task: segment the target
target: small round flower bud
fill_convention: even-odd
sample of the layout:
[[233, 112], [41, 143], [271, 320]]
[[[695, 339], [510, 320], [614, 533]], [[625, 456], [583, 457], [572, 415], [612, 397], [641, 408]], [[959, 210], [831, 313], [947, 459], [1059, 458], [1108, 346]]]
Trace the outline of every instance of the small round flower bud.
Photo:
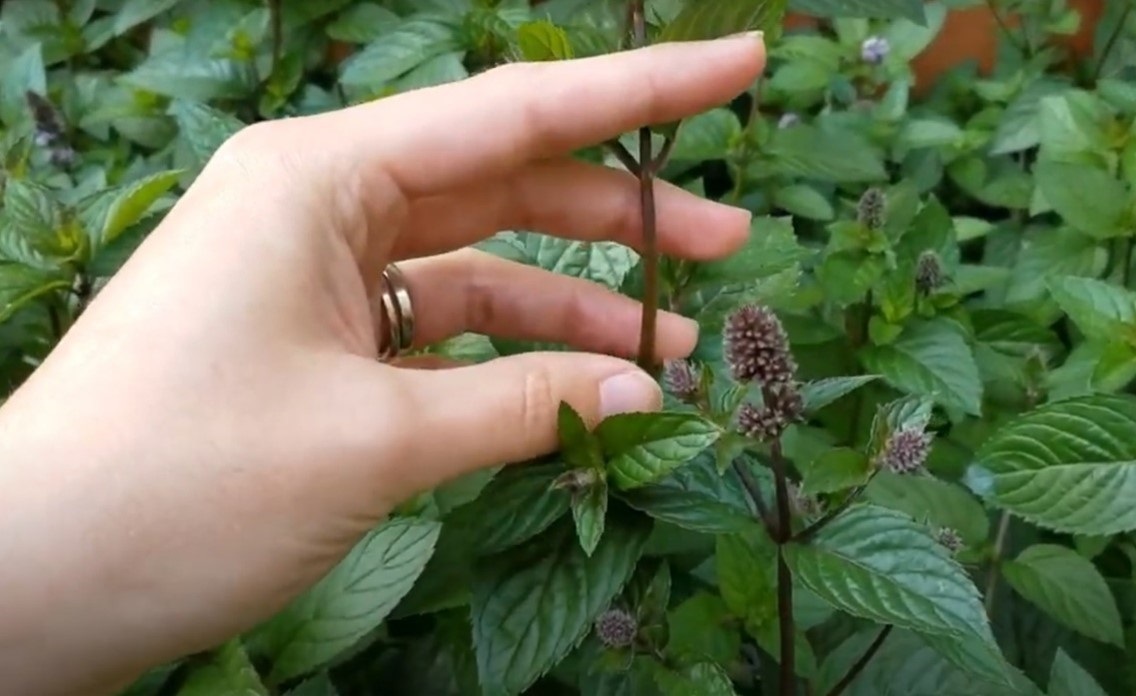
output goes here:
[[921, 468], [928, 457], [933, 435], [916, 428], [907, 428], [893, 433], [887, 440], [879, 457], [879, 466], [894, 473], [901, 474], [906, 474], [914, 472]]
[[796, 384], [792, 383], [779, 383], [766, 386], [763, 390], [764, 404], [760, 406], [748, 403], [743, 404], [737, 411], [737, 431], [746, 436], [764, 442], [770, 442], [779, 438], [790, 425], [803, 420], [804, 410], [804, 401]]
[[947, 527], [943, 527], [935, 530], [935, 537], [936, 541], [949, 550], [952, 554], [958, 552], [964, 545], [960, 536], [955, 529]]
[[794, 379], [798, 367], [791, 352], [787, 335], [780, 321], [774, 312], [766, 307], [755, 305], [746, 305], [737, 310], [727, 318], [723, 332], [725, 360], [734, 378], [740, 382], [753, 381], [763, 385], [786, 383]]
[[886, 195], [882, 189], [873, 186], [863, 193], [857, 204], [857, 220], [870, 230], [877, 230], [883, 227], [886, 222], [886, 210], [887, 200]]
[[926, 250], [920, 254], [917, 261], [915, 273], [915, 282], [917, 290], [923, 294], [927, 294], [943, 285], [945, 278], [944, 270], [938, 254], [932, 250]]
[[778, 121], [777, 127], [780, 129], [788, 128], [800, 122], [800, 118], [798, 114], [794, 112], [786, 112], [781, 115]]
[[609, 609], [600, 615], [595, 622], [595, 632], [600, 641], [606, 646], [612, 648], [624, 648], [629, 646], [633, 643], [638, 632], [638, 624], [636, 619], [632, 614], [620, 609]]
[[663, 373], [663, 381], [668, 391], [681, 401], [688, 403], [695, 403], [701, 391], [701, 381], [698, 373], [689, 361], [680, 359], [666, 362]]
[[550, 486], [552, 490], [564, 490], [574, 497], [578, 497], [583, 495], [599, 482], [599, 474], [595, 469], [587, 468], [573, 468], [557, 477]]
[[864, 62], [869, 64], [876, 65], [882, 62], [886, 57], [890, 51], [890, 45], [887, 39], [879, 36], [871, 36], [864, 40], [861, 45], [861, 57]]

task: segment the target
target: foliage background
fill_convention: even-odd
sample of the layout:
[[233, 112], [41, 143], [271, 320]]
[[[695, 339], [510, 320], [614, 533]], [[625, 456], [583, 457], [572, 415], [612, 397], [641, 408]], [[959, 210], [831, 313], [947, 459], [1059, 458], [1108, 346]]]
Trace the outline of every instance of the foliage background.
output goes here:
[[[410, 503], [364, 540], [333, 573], [283, 614], [210, 653], [154, 669], [129, 694], [512, 694], [776, 694], [779, 634], [773, 556], [784, 553], [793, 566], [796, 672], [812, 693], [828, 694], [884, 626], [894, 628], [845, 694], [1130, 694], [1135, 692], [1136, 452], [1136, 296], [1129, 290], [1136, 217], [1136, 94], [1131, 0], [1107, 0], [1092, 56], [1069, 57], [1055, 40], [1076, 30], [1079, 17], [1060, 0], [993, 2], [1000, 17], [1022, 18], [1003, 33], [996, 71], [985, 77], [963, 64], [933, 85], [916, 84], [909, 64], [937, 36], [947, 12], [984, 3], [961, 0], [793, 0], [789, 9], [823, 19], [818, 29], [776, 32], [783, 5], [737, 1], [755, 13], [702, 15], [692, 27], [719, 35], [767, 22], [771, 61], [764, 79], [738, 101], [684, 122], [660, 176], [701, 194], [750, 208], [756, 215], [752, 244], [728, 262], [690, 266], [662, 260], [668, 303], [700, 320], [705, 332], [694, 358], [723, 382], [722, 327], [731, 311], [748, 302], [775, 308], [788, 334], [808, 399], [808, 419], [787, 429], [778, 447], [791, 468], [797, 524], [854, 503], [808, 545], [773, 549], [737, 469], [717, 466], [737, 454], [749, 465], [767, 463], [769, 450], [707, 422], [676, 399], [634, 439], [611, 427], [598, 456], [606, 477], [600, 527], [552, 484], [574, 465], [582, 435], [549, 460], [467, 478]], [[503, 62], [594, 55], [622, 47], [626, 7], [617, 0], [548, 0], [535, 9], [515, 0], [9, 0], [0, 6], [0, 187], [0, 373], [9, 392], [22, 382], [177, 198], [215, 148], [245, 123], [307, 114], [465, 77]], [[567, 242], [520, 230], [502, 232], [484, 248], [642, 296], [642, 259], [620, 245]], [[874, 470], [870, 457], [887, 438], [885, 423], [925, 426], [935, 437], [926, 465], [915, 476]], [[465, 335], [431, 350], [478, 361], [536, 346]], [[606, 647], [591, 627], [612, 605], [635, 614], [635, 647]], [[647, 2], [653, 37], [664, 36], [690, 1]], [[768, 468], [751, 467], [768, 501], [774, 496]], [[609, 150], [597, 148], [579, 156], [622, 166]], [[870, 189], [884, 207], [867, 220], [863, 200]], [[945, 528], [957, 535], [957, 555], [940, 544]]]

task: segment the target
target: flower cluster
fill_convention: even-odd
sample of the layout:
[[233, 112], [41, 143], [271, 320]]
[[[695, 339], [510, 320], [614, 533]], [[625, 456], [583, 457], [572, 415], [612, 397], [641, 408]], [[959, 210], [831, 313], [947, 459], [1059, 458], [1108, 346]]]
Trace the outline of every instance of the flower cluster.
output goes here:
[[668, 391], [681, 401], [692, 404], [696, 403], [701, 393], [701, 382], [698, 373], [690, 362], [686, 360], [673, 360], [665, 362], [663, 374], [663, 382]]
[[873, 186], [863, 193], [857, 204], [857, 220], [870, 230], [880, 230], [886, 222], [886, 210], [887, 200], [886, 195], [882, 189]]
[[792, 381], [797, 369], [797, 365], [791, 353], [787, 336], [780, 321], [774, 312], [766, 307], [755, 305], [745, 305], [728, 317], [724, 330], [724, 346], [725, 360], [734, 378], [740, 382], [755, 382], [762, 385], [782, 384]]
[[796, 383], [776, 383], [763, 388], [764, 403], [760, 406], [748, 403], [743, 404], [737, 411], [737, 427], [739, 432], [753, 439], [768, 442], [779, 438], [789, 425], [801, 421], [804, 413], [804, 402]]
[[927, 294], [943, 285], [946, 279], [941, 261], [937, 253], [932, 250], [926, 250], [920, 254], [916, 263], [915, 276], [915, 284], [918, 291], [923, 294]]
[[806, 519], [818, 516], [824, 512], [824, 505], [817, 498], [802, 491], [800, 486], [794, 482], [790, 481], [787, 483], [790, 505], [795, 515]]
[[77, 152], [66, 142], [66, 127], [59, 111], [47, 98], [29, 89], [25, 94], [25, 99], [35, 125], [34, 142], [37, 147], [46, 148], [51, 162], [54, 166], [66, 168], [74, 164], [77, 158]]
[[630, 646], [634, 641], [638, 632], [638, 623], [635, 617], [628, 612], [621, 609], [609, 609], [600, 615], [595, 622], [595, 632], [600, 641], [609, 648], [624, 648]]
[[879, 65], [886, 57], [890, 51], [890, 44], [886, 38], [878, 36], [872, 36], [865, 39], [861, 45], [861, 59], [866, 63], [873, 65]]
[[935, 530], [934, 535], [937, 542], [949, 550], [952, 554], [958, 552], [964, 545], [961, 537], [955, 529], [947, 527], [942, 527]]
[[925, 432], [920, 428], [904, 428], [893, 433], [886, 441], [878, 458], [878, 464], [882, 469], [899, 474], [910, 474], [922, 468], [929, 454], [933, 435]]

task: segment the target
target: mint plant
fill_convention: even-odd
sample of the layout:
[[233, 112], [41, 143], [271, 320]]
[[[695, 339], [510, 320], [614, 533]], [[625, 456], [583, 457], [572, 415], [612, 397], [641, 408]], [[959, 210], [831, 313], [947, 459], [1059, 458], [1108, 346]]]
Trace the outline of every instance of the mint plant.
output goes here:
[[[505, 230], [479, 246], [500, 256], [588, 279], [644, 302], [638, 363], [658, 377], [667, 397], [663, 412], [613, 416], [591, 428], [565, 403], [560, 412], [560, 448], [549, 456], [470, 475], [408, 502], [363, 539], [334, 570], [276, 617], [207, 653], [153, 669], [124, 694], [563, 694], [612, 695], [1129, 694], [1136, 690], [1136, 476], [1136, 293], [1131, 289], [1136, 218], [1136, 25], [1131, 0], [1106, 0], [1090, 55], [1070, 53], [1066, 39], [1088, 21], [1066, 0], [355, 0], [20, 0], [0, 5], [0, 373], [11, 391], [24, 380], [168, 209], [219, 145], [248, 123], [322, 111], [454, 80], [512, 61], [564, 60], [652, 44], [763, 30], [770, 60], [764, 77], [738, 100], [677, 123], [654, 124], [577, 154], [625, 170], [639, 181], [644, 247], [560, 240], [526, 230]], [[658, 253], [653, 186], [658, 179], [753, 211], [752, 235], [742, 250], [721, 262], [688, 262]], [[977, 7], [993, 13], [1000, 48], [993, 72], [962, 62], [929, 83], [915, 61], [946, 42], [949, 13]], [[654, 326], [660, 306], [697, 319], [702, 335], [690, 359], [655, 365]], [[475, 362], [550, 346], [465, 334], [426, 350]], [[815, 22], [787, 25], [788, 12]]]

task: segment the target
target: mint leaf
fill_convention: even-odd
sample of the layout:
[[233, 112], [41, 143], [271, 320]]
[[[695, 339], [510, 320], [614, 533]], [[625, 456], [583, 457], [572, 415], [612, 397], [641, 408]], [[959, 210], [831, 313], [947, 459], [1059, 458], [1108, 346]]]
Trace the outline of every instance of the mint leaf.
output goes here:
[[923, 0], [790, 0], [789, 6], [792, 11], [816, 17], [831, 18], [867, 18], [884, 19], [905, 18], [919, 24], [927, 23]]
[[743, 533], [717, 536], [714, 556], [719, 590], [726, 605], [734, 615], [742, 619], [748, 632], [756, 635], [764, 625], [777, 620], [776, 605], [776, 548], [763, 529], [756, 529]]
[[786, 10], [787, 0], [700, 0], [696, 2], [687, 3], [679, 13], [660, 33], [657, 42], [708, 40], [750, 30], [762, 30], [772, 35], [779, 31], [782, 19]]
[[209, 654], [206, 662], [191, 669], [184, 683], [177, 692], [177, 696], [268, 696], [269, 692], [264, 685], [239, 640], [230, 640]]
[[945, 407], [958, 410], [967, 415], [981, 416], [983, 387], [973, 353], [961, 331], [954, 323], [946, 319], [934, 319], [910, 324], [895, 342], [882, 346], [869, 346], [861, 353], [868, 369], [883, 376], [892, 386], [903, 391], [932, 398]]
[[978, 548], [987, 540], [989, 533], [989, 521], [987, 513], [978, 499], [971, 493], [959, 485], [927, 475], [912, 476], [880, 471], [864, 491], [865, 499], [876, 505], [905, 513], [917, 521], [934, 528], [946, 527], [957, 531], [967, 545]]
[[338, 693], [327, 674], [321, 674], [303, 682], [294, 688], [286, 692], [285, 696], [338, 696]]
[[467, 537], [480, 554], [496, 553], [521, 543], [542, 532], [569, 511], [570, 499], [564, 492], [551, 489], [552, 483], [567, 470], [559, 461], [508, 465], [500, 471], [475, 500], [456, 509], [447, 519], [447, 530], [451, 528]]
[[1052, 208], [1071, 226], [1094, 238], [1103, 239], [1124, 235], [1128, 233], [1127, 205], [1129, 193], [1123, 183], [1104, 170], [1088, 164], [1050, 160], [1039, 160], [1035, 166], [1034, 173], [1038, 189]]
[[675, 143], [670, 156], [670, 161], [697, 161], [723, 159], [727, 156], [736, 138], [741, 135], [742, 127], [739, 119], [735, 113], [726, 108], [718, 108], [701, 113], [684, 120], [678, 130]]
[[871, 471], [870, 460], [860, 451], [844, 447], [828, 450], [805, 468], [801, 489], [808, 494], [817, 494], [834, 493], [853, 488], [866, 482]]
[[111, 196], [97, 241], [104, 244], [114, 241], [125, 231], [144, 217], [165, 193], [175, 186], [183, 172], [182, 170], [170, 170], [156, 173], [105, 192], [105, 195]]
[[800, 391], [804, 400], [806, 411], [816, 412], [861, 387], [878, 379], [880, 375], [854, 376], [826, 378], [805, 383]]
[[992, 643], [993, 638], [979, 594], [966, 573], [934, 539], [928, 530], [907, 516], [884, 508], [864, 504], [852, 507], [826, 527], [809, 544], [791, 543], [785, 547], [786, 558], [795, 577], [819, 597], [838, 609], [858, 617], [927, 633], [959, 637]]
[[253, 632], [249, 641], [272, 660], [271, 681], [278, 683], [305, 674], [327, 663], [354, 646], [381, 623], [417, 580], [433, 552], [441, 527], [437, 521], [407, 517], [388, 520], [367, 534], [331, 572], [287, 607]]
[[171, 105], [169, 112], [173, 117], [180, 131], [181, 135], [200, 164], [207, 162], [222, 143], [243, 128], [245, 124], [233, 116], [205, 104], [196, 102], [179, 100]]
[[977, 463], [990, 474], [992, 502], [1034, 524], [1060, 532], [1087, 535], [1113, 534], [1136, 529], [1136, 506], [1131, 505], [1136, 496], [1136, 396], [1101, 394], [1074, 398], [1047, 404], [1004, 425], [985, 442], [976, 454]]
[[833, 205], [828, 199], [814, 188], [805, 184], [792, 184], [776, 190], [773, 194], [772, 201], [775, 206], [797, 216], [820, 221], [831, 221], [836, 215]]
[[682, 659], [696, 661], [709, 660], [721, 665], [727, 665], [733, 662], [741, 645], [740, 633], [732, 622], [729, 610], [721, 597], [702, 591], [698, 591], [669, 612], [667, 622], [669, 639], [666, 646], [667, 653]]
[[619, 493], [620, 498], [630, 506], [647, 514], [656, 519], [690, 530], [714, 534], [746, 531], [758, 525], [737, 475], [731, 470], [719, 475], [712, 455], [704, 452], [691, 463], [676, 470], [666, 477], [654, 483]]
[[656, 673], [656, 682], [660, 686], [663, 696], [688, 696], [695, 694], [702, 696], [737, 696], [728, 674], [722, 668], [715, 664], [703, 662], [686, 667], [679, 671], [661, 667]]
[[773, 131], [765, 152], [771, 158], [761, 166], [783, 176], [793, 176], [837, 183], [867, 183], [883, 181], [887, 176], [880, 155], [869, 142], [853, 132], [836, 132], [805, 124], [799, 124], [789, 128]]
[[390, 82], [429, 60], [459, 48], [453, 26], [428, 18], [416, 17], [405, 20], [390, 30], [383, 33], [344, 63], [339, 82], [345, 87], [375, 92]]
[[1051, 669], [1048, 686], [1048, 696], [1106, 696], [1106, 692], [1087, 671], [1070, 658], [1062, 648], [1058, 648]]
[[534, 232], [516, 232], [510, 231], [498, 234], [478, 245], [484, 250], [506, 259], [539, 267], [562, 274], [591, 280], [617, 290], [640, 257], [630, 248], [613, 242], [587, 242], [567, 240]]
[[808, 258], [812, 254], [798, 243], [792, 218], [785, 216], [776, 217], [765, 216], [756, 218], [751, 222], [749, 238], [745, 246], [722, 260], [703, 262], [695, 265], [686, 284], [686, 289], [690, 291], [717, 287], [719, 284], [750, 283], [793, 268], [795, 264]]
[[1002, 572], [1008, 584], [1023, 597], [1040, 608], [1060, 623], [1091, 638], [1122, 647], [1124, 642], [1120, 614], [1115, 600], [1105, 580], [1092, 562], [1067, 547], [1051, 544], [1036, 544], [1025, 549], [1015, 558], [1003, 563]]
[[1108, 341], [1128, 335], [1136, 339], [1136, 294], [1114, 284], [1092, 278], [1072, 276], [1051, 278], [1048, 284], [1053, 298], [1070, 319], [1091, 340]]
[[627, 582], [641, 554], [651, 527], [641, 519], [625, 515], [615, 515], [591, 557], [586, 556], [571, 531], [561, 527], [525, 546], [485, 560], [478, 571], [472, 590], [470, 609], [478, 672], [483, 689], [488, 693], [512, 696], [523, 692], [556, 664], [585, 637], [596, 617], [605, 609]]
[[591, 468], [602, 470], [604, 466], [603, 455], [598, 438], [588, 430], [587, 425], [571, 405], [566, 402], [561, 402], [558, 414], [558, 434], [560, 446], [560, 454], [569, 465], [578, 468]]
[[699, 454], [714, 444], [722, 432], [719, 426], [697, 414], [677, 413], [629, 413], [608, 417], [594, 430], [606, 455], [609, 478], [617, 489], [627, 490], [660, 480], [676, 469], [690, 462]]
[[517, 28], [517, 43], [522, 57], [528, 61], [539, 61], [564, 60], [573, 58], [574, 54], [569, 37], [563, 29], [546, 20], [540, 20], [525, 23]]
[[578, 497], [573, 499], [571, 505], [576, 531], [581, 547], [590, 558], [603, 535], [608, 504], [607, 484], [599, 483]]

